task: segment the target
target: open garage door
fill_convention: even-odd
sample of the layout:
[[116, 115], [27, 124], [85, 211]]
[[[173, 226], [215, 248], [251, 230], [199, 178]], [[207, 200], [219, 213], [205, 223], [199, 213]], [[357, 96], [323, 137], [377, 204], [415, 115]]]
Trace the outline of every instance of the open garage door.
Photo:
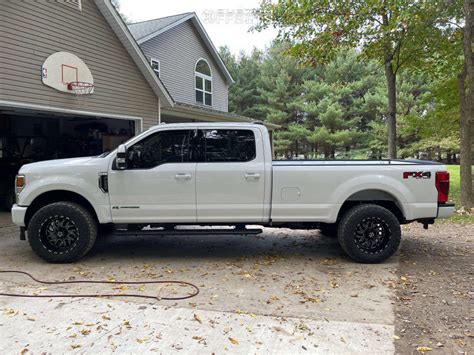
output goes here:
[[112, 150], [136, 134], [140, 129], [141, 122], [136, 120], [57, 114], [49, 112], [36, 112], [32, 110], [24, 110], [0, 108], [0, 203], [2, 207], [7, 208], [12, 204], [14, 199], [13, 188], [15, 175], [23, 164], [44, 160], [96, 155]]

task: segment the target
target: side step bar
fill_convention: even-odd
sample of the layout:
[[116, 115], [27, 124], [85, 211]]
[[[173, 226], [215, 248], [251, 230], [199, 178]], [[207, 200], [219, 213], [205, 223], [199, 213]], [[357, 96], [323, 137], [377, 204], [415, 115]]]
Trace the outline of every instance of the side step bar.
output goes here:
[[115, 232], [116, 235], [128, 236], [137, 235], [258, 235], [264, 231], [261, 229], [214, 229], [209, 228], [205, 229], [156, 229], [134, 230], [117, 229]]

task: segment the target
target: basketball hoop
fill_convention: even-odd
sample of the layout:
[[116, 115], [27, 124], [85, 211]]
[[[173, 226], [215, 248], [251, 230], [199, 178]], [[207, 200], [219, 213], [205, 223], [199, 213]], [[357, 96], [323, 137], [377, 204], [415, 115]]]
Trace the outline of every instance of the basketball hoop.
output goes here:
[[67, 84], [67, 86], [68, 90], [72, 91], [75, 95], [85, 95], [92, 94], [94, 90], [94, 84], [87, 82], [81, 82], [77, 81], [75, 82], [71, 82]]

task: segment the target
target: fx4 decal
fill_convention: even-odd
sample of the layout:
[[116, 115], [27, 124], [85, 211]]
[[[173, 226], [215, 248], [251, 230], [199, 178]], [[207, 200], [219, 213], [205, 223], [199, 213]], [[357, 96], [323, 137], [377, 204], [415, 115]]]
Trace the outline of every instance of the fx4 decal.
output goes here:
[[403, 172], [403, 179], [413, 178], [416, 179], [430, 179], [431, 177], [431, 172]]

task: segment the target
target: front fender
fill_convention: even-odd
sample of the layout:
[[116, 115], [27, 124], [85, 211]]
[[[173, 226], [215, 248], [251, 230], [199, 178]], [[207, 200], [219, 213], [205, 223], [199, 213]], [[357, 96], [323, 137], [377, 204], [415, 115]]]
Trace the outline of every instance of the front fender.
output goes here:
[[111, 221], [111, 216], [110, 212], [108, 194], [103, 193], [98, 187], [98, 182], [86, 181], [83, 179], [78, 177], [62, 175], [60, 179], [58, 176], [44, 177], [28, 182], [24, 189], [21, 192], [18, 199], [18, 205], [23, 206], [30, 206], [36, 198], [45, 193], [55, 191], [67, 191], [75, 193], [86, 199], [92, 205], [100, 223], [107, 223]]

